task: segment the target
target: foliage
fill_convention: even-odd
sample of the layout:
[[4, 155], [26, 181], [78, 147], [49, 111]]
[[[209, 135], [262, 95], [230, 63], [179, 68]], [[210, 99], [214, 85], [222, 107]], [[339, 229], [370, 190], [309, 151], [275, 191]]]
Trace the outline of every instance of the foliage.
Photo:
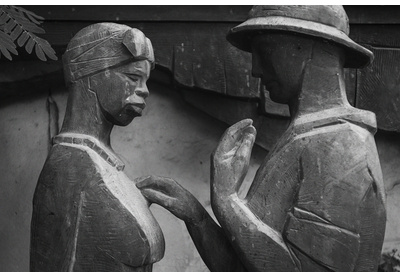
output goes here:
[[43, 34], [46, 32], [38, 26], [45, 19], [32, 12], [20, 7], [2, 5], [4, 6], [0, 6], [0, 53], [10, 60], [12, 60], [11, 54], [18, 55], [15, 42], [16, 41], [19, 47], [25, 46], [25, 49], [30, 55], [35, 47], [35, 52], [38, 58], [43, 61], [47, 61], [46, 55], [49, 59], [57, 60], [55, 52], [49, 43], [35, 34]]
[[381, 264], [379, 266], [379, 271], [390, 272], [394, 272], [392, 271], [399, 272], [400, 272], [400, 254], [397, 249], [393, 249], [392, 252], [387, 252], [382, 254], [381, 260]]

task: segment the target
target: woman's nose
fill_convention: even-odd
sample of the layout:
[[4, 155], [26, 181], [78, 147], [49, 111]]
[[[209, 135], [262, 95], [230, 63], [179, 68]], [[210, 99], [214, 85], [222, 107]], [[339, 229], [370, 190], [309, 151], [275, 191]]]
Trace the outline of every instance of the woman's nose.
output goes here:
[[138, 87], [135, 89], [135, 94], [145, 99], [146, 98], [149, 96], [149, 92], [147, 87], [145, 84], [144, 86]]

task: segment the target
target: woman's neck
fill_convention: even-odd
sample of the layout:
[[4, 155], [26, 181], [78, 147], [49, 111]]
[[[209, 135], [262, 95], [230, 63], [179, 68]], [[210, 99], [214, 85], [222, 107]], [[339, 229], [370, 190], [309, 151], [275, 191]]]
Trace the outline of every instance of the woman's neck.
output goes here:
[[292, 120], [304, 115], [317, 112], [328, 109], [337, 107], [350, 106], [347, 100], [344, 77], [343, 61], [339, 57], [338, 48], [328, 45], [324, 45], [320, 47], [313, 47], [311, 58], [305, 63], [303, 78], [301, 88], [299, 93], [289, 104]]
[[106, 120], [101, 111], [95, 92], [89, 90], [87, 84], [87, 80], [80, 80], [70, 88], [66, 111], [64, 121], [60, 133], [75, 133], [88, 135], [93, 137], [109, 148], [111, 148], [110, 143], [110, 136], [113, 126], [113, 124]]

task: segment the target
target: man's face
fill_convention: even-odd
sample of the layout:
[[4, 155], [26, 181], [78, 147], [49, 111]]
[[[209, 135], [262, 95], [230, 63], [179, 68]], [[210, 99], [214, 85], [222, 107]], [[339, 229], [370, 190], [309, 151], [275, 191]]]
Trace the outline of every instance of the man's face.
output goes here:
[[311, 46], [309, 40], [299, 36], [288, 34], [273, 33], [269, 34], [262, 34], [255, 37], [252, 42], [252, 76], [261, 78], [262, 82], [270, 93], [270, 96], [273, 101], [280, 103], [287, 103], [298, 94], [301, 88], [301, 81], [305, 64], [309, 57], [309, 50]]
[[149, 78], [151, 66], [149, 61], [143, 60], [144, 61], [131, 62], [125, 65], [112, 69], [108, 69], [90, 77], [90, 89], [96, 93], [100, 107], [107, 120], [116, 125], [125, 126], [129, 124], [135, 117], [142, 115], [142, 111], [146, 105], [145, 100], [149, 94], [146, 82]]

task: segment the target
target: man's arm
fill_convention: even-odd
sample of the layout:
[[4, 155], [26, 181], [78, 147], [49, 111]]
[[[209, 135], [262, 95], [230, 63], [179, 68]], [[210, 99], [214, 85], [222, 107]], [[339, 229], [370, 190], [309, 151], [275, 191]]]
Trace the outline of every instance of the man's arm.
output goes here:
[[246, 271], [232, 247], [228, 239], [221, 228], [212, 218], [195, 197], [189, 192], [172, 179], [168, 178], [153, 176], [140, 178], [135, 181], [137, 186], [149, 202], [158, 204], [168, 210], [180, 219], [184, 221], [191, 237], [198, 251], [204, 262], [211, 271]]
[[215, 215], [234, 246], [241, 260], [249, 271], [293, 271], [298, 270], [293, 256], [284, 241], [281, 234], [260, 220], [246, 205], [245, 201], [239, 198], [237, 193], [247, 173], [252, 149], [255, 140], [256, 130], [252, 125], [252, 121], [248, 119], [239, 122], [229, 128], [223, 135], [217, 148], [214, 152], [211, 158], [211, 201]]

